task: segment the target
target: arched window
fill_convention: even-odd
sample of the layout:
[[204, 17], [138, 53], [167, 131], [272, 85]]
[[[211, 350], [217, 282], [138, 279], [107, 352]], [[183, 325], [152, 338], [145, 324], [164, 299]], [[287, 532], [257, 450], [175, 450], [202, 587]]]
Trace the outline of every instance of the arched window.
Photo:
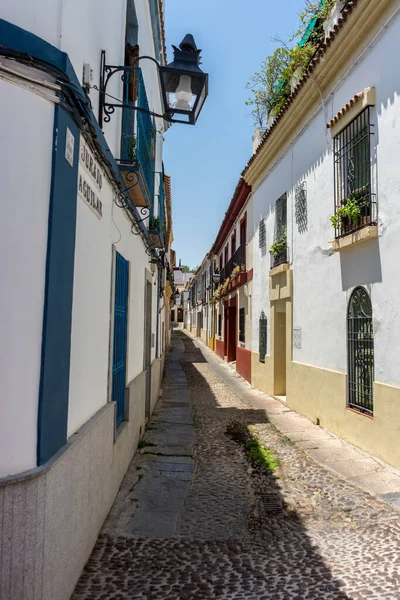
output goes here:
[[359, 410], [368, 414], [373, 414], [373, 392], [374, 370], [374, 347], [372, 313], [372, 305], [368, 292], [362, 287], [357, 287], [352, 293], [348, 307], [347, 322], [348, 346], [348, 375], [349, 397], [349, 407]]

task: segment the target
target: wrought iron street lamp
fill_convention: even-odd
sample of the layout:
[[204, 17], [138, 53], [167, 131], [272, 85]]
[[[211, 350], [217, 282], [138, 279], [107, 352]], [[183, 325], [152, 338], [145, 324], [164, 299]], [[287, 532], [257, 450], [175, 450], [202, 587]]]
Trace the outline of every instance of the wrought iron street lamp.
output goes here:
[[[208, 94], [208, 75], [199, 68], [201, 50], [197, 49], [194, 39], [191, 34], [187, 34], [178, 48], [174, 46], [174, 61], [163, 67], [152, 56], [139, 56], [130, 66], [122, 65], [106, 65], [106, 52], [102, 51], [101, 60], [100, 85], [98, 89], [100, 93], [99, 104], [99, 125], [109, 121], [116, 108], [132, 109], [162, 118], [171, 123], [195, 124]], [[108, 82], [115, 73], [121, 73], [121, 79], [127, 85], [133, 81], [135, 70], [139, 62], [144, 59], [148, 59], [156, 64], [159, 72], [163, 105], [163, 114], [159, 114], [136, 105], [132, 102], [120, 101], [107, 93]], [[108, 97], [117, 102], [108, 101]]]
[[166, 112], [173, 122], [177, 122], [191, 124], [195, 124], [206, 98], [208, 94], [208, 75], [199, 68], [201, 50], [197, 49], [193, 36], [191, 34], [187, 34], [181, 43], [179, 47], [173, 46], [174, 52], [174, 61], [163, 67], [159, 67], [164, 102]]
[[214, 273], [213, 273], [212, 277], [214, 285], [217, 286], [220, 282], [221, 275], [218, 271]]

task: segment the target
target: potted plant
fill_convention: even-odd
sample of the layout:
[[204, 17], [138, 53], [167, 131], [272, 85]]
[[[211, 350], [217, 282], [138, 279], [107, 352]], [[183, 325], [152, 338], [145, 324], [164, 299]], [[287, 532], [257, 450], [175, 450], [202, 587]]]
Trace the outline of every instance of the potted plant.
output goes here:
[[363, 215], [362, 210], [368, 203], [368, 198], [358, 199], [355, 195], [351, 195], [343, 202], [339, 205], [337, 205], [335, 214], [330, 217], [330, 220], [333, 227], [342, 233], [346, 233], [346, 231], [350, 231], [361, 224], [366, 224], [370, 222], [370, 215]]
[[241, 269], [240, 265], [236, 265], [233, 270], [231, 276], [231, 281], [233, 281], [237, 279], [241, 271]]
[[222, 286], [221, 295], [226, 295], [228, 291], [230, 280], [229, 276], [228, 278], [226, 278]]
[[287, 234], [286, 229], [285, 227], [281, 229], [281, 231], [280, 236], [277, 241], [272, 244], [269, 253], [275, 257], [277, 257], [282, 254], [285, 250], [287, 246]]
[[157, 217], [150, 217], [149, 222], [149, 230], [154, 231], [159, 231], [159, 218]]

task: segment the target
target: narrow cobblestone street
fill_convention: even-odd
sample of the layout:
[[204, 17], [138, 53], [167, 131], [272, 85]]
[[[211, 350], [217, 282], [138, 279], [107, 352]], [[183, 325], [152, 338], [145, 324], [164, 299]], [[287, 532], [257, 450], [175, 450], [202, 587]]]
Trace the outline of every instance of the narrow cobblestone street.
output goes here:
[[[400, 599], [400, 514], [389, 505], [361, 490], [318, 464], [267, 420], [265, 411], [250, 406], [214, 372], [201, 349], [184, 332], [174, 334], [174, 347], [167, 359], [162, 397], [146, 430], [141, 447], [132, 462], [93, 552], [71, 600], [184, 600], [214, 598], [229, 600], [303, 600], [358, 599], [391, 600]], [[227, 433], [233, 425], [249, 425], [264, 445], [273, 450], [281, 465], [275, 473], [259, 471], [248, 461], [243, 445]]]

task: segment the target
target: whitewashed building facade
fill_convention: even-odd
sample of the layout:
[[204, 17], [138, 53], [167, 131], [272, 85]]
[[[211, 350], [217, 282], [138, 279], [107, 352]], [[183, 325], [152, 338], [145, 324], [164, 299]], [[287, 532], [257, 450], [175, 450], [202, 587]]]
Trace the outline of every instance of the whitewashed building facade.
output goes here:
[[[167, 328], [166, 317], [164, 239], [166, 224], [162, 154], [164, 120], [128, 110], [100, 111], [98, 88], [103, 65], [131, 66], [138, 55], [148, 55], [165, 64], [163, 2], [157, 0], [73, 1], [6, 2], [0, 3], [1, 208], [1, 276], [3, 289], [0, 314], [0, 518], [2, 525], [2, 572], [0, 597], [16, 600], [68, 600], [87, 560], [158, 397], [162, 375]], [[129, 83], [124, 84], [119, 73], [110, 81], [107, 93], [161, 114], [161, 99], [157, 69], [153, 62], [143, 60]]]
[[[400, 342], [398, 327], [400, 278], [397, 263], [400, 193], [400, 178], [396, 160], [400, 152], [400, 105], [397, 82], [393, 69], [393, 58], [399, 52], [400, 6], [397, 0], [345, 2], [335, 29], [330, 31], [321, 52], [295, 90], [243, 173], [244, 178], [253, 189], [254, 235], [252, 321], [252, 384], [273, 395], [286, 397], [287, 405], [327, 429], [399, 468], [400, 454], [397, 438], [400, 421], [400, 368], [397, 358]], [[270, 249], [276, 250], [271, 262]]]

